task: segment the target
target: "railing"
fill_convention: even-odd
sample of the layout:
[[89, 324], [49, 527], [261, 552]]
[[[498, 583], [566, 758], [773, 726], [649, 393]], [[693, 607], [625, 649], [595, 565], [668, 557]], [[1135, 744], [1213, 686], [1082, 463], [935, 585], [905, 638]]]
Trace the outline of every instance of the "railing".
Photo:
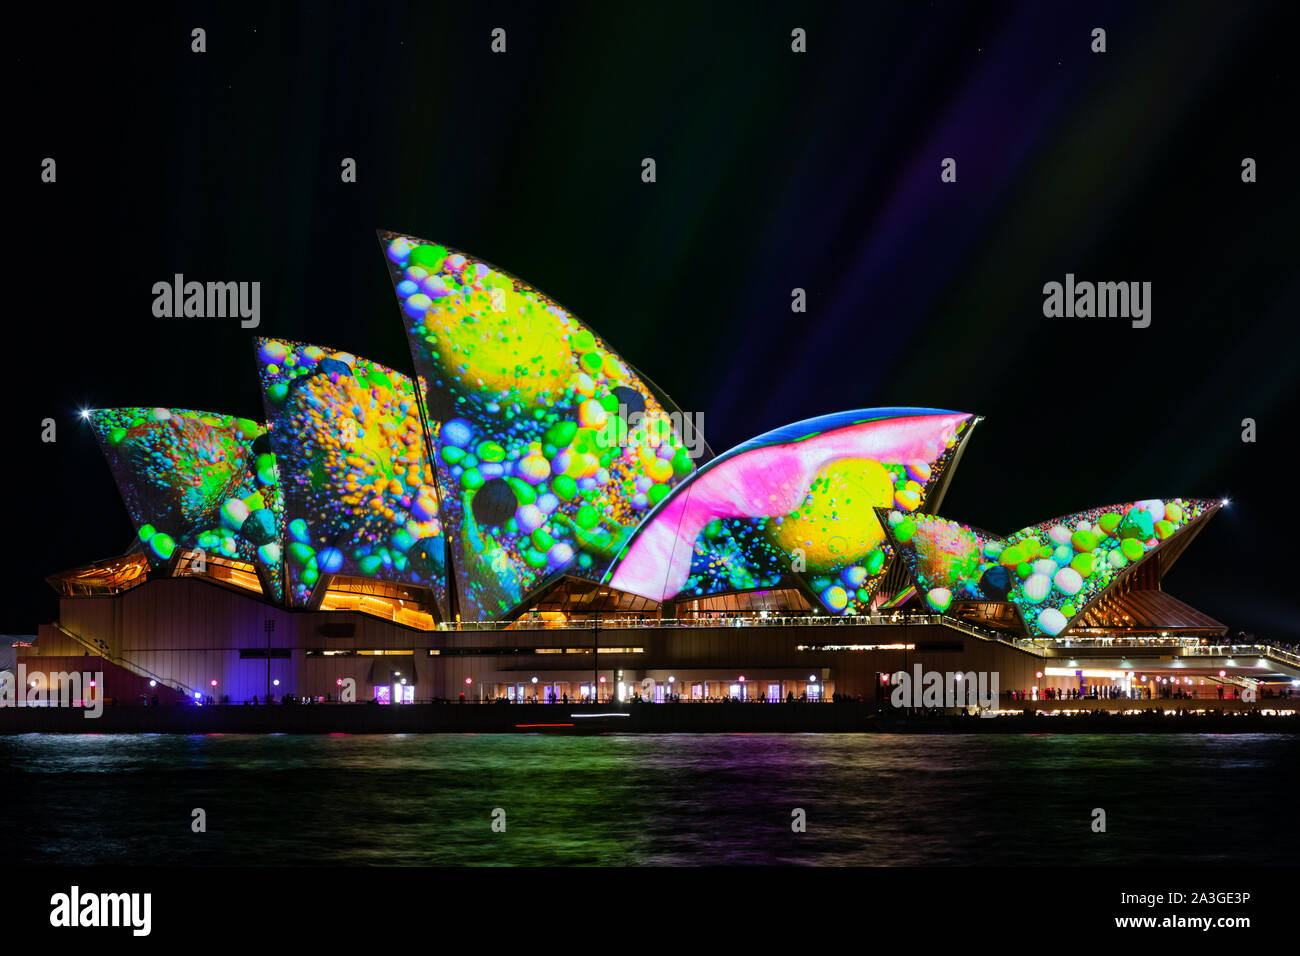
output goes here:
[[1199, 645], [1186, 651], [1189, 656], [1219, 656], [1228, 657], [1254, 655], [1269, 657], [1300, 668], [1300, 655], [1271, 645], [1263, 644], [1250, 644], [1248, 645]]
[[[753, 616], [736, 613], [707, 617], [677, 618], [656, 618], [636, 616], [573, 620], [533, 620], [523, 618], [510, 622], [482, 622], [440, 623], [437, 629], [441, 631], [567, 630], [585, 631], [615, 629], [661, 629], [747, 627], [790, 627], [879, 626], [909, 624], [952, 624], [955, 620], [936, 614], [879, 614], [834, 616], [826, 615], [783, 615]], [[979, 636], [994, 636], [995, 632], [984, 630], [960, 621]]]
[[125, 658], [110, 653], [104, 648], [98, 647], [88, 640], [72, 631], [60, 622], [56, 622], [55, 626], [64, 634], [94, 654], [112, 662], [137, 675], [169, 686], [183, 694], [188, 699], [192, 699], [196, 692], [177, 680], [164, 678]]
[[933, 625], [948, 627], [985, 640], [992, 640], [1042, 655], [1041, 649], [1031, 641], [980, 627], [969, 622], [937, 614], [877, 614], [862, 615], [777, 615], [757, 616], [737, 614], [722, 614], [710, 617], [677, 618], [623, 617], [602, 617], [597, 620], [530, 620], [525, 617], [512, 622], [468, 622], [439, 624], [438, 631], [525, 631], [544, 630], [579, 631], [634, 629], [688, 629], [742, 627], [807, 627]]
[[982, 628], [969, 622], [939, 615], [935, 615], [937, 622], [947, 627], [963, 632], [980, 639], [996, 641], [1028, 652], [1040, 656], [1045, 656], [1045, 652], [1038, 642], [1023, 638], [1013, 637], [1007, 634]]
[[1028, 639], [985, 628], [961, 619], [939, 614], [920, 614], [882, 613], [836, 616], [810, 614], [760, 616], [724, 613], [709, 617], [669, 618], [630, 616], [575, 620], [532, 620], [521, 618], [512, 622], [467, 622], [438, 624], [438, 631], [498, 632], [503, 631], [582, 631], [636, 629], [688, 629], [742, 627], [801, 627], [939, 625], [985, 640], [996, 641], [1041, 657], [1054, 649], [1087, 648], [1178, 648], [1186, 655], [1219, 656], [1226, 651], [1261, 654], [1300, 667], [1300, 655], [1271, 645], [1201, 645], [1199, 639], [1190, 637], [1140, 636], [1045, 638]]
[[1073, 637], [1052, 639], [1048, 642], [1051, 646], [1077, 648], [1109, 648], [1118, 646], [1129, 647], [1200, 647], [1200, 640], [1194, 637], [1142, 636], [1123, 635], [1123, 636], [1089, 637]]
[[[662, 706], [666, 704], [766, 704], [819, 704], [869, 702], [865, 697], [859, 702], [856, 698], [834, 701], [828, 696], [796, 697], [792, 702], [783, 697], [769, 699], [765, 697], [741, 698], [730, 698], [719, 696], [692, 698], [684, 696], [671, 700], [655, 700], [645, 697], [638, 699], [603, 699], [599, 702], [570, 695], [569, 700], [539, 698], [511, 699], [506, 697], [468, 698], [462, 701], [455, 698], [415, 698], [409, 701], [382, 703], [369, 699], [346, 702], [338, 700], [313, 699], [290, 694], [277, 698], [270, 704], [264, 699], [219, 699], [209, 703], [205, 697], [200, 705], [193, 700], [179, 701], [178, 706], [228, 707], [357, 707], [379, 706], [386, 707], [400, 707], [414, 705], [488, 705], [576, 707], [625, 708], [629, 706]], [[284, 703], [285, 697], [291, 698], [288, 704]]]

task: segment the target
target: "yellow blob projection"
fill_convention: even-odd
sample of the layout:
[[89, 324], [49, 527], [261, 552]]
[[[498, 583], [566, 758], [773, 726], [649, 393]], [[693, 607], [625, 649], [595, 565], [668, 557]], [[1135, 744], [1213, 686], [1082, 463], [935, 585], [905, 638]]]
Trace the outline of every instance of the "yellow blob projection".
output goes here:
[[504, 400], [536, 405], [549, 398], [552, 402], [575, 377], [578, 364], [569, 342], [569, 331], [562, 319], [536, 300], [510, 289], [494, 288], [446, 296], [429, 309], [422, 323], [442, 364], [462, 386], [478, 392], [496, 393]]
[[801, 508], [778, 524], [769, 524], [771, 540], [787, 554], [801, 548], [809, 570], [833, 570], [849, 562], [858, 561], [884, 540], [884, 534], [873, 508], [890, 506], [893, 502], [894, 484], [889, 472], [877, 461], [864, 458], [845, 458], [827, 464], [814, 477]]

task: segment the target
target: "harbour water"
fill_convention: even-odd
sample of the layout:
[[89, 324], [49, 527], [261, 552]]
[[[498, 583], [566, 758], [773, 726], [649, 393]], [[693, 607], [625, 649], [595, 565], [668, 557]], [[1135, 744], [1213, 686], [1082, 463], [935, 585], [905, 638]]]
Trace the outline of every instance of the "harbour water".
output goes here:
[[[547, 736], [517, 735], [27, 735], [0, 737], [0, 810], [8, 824], [6, 856], [11, 863], [185, 865], [955, 865], [1293, 864], [1300, 860], [1296, 806], [1300, 740], [1291, 735], [1003, 735], [775, 734]], [[207, 832], [192, 832], [193, 810], [203, 809]], [[1093, 832], [1096, 808], [1105, 811], [1106, 832]], [[801, 810], [807, 830], [795, 832]]]

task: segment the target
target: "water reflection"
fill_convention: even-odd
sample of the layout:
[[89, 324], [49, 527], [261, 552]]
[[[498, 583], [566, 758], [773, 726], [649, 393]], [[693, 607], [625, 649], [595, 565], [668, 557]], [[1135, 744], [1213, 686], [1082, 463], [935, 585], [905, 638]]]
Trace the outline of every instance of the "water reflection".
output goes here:
[[[1292, 862], [1300, 847], [1291, 818], [1299, 743], [1283, 735], [736, 735], [559, 737], [516, 735], [279, 736], [27, 736], [0, 738], [1, 802], [6, 819], [30, 822], [11, 834], [12, 861], [50, 863], [439, 865], [769, 864], [894, 865], [1181, 863], [1187, 861]], [[1095, 806], [1107, 810], [1107, 833], [1093, 833], [1089, 826]], [[206, 810], [208, 833], [190, 832], [191, 809]], [[792, 832], [792, 811], [806, 813], [807, 832]], [[506, 832], [492, 832], [493, 810], [505, 810]]]

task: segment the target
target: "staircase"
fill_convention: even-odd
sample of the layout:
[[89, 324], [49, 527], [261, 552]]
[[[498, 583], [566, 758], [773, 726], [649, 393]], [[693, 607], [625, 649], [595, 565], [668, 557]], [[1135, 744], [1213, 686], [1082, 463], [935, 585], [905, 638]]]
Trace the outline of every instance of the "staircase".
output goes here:
[[192, 701], [195, 697], [196, 691], [180, 682], [164, 678], [125, 658], [110, 653], [58, 622], [53, 625], [65, 635], [94, 655], [101, 657], [136, 675], [170, 687], [182, 694], [187, 699]]

